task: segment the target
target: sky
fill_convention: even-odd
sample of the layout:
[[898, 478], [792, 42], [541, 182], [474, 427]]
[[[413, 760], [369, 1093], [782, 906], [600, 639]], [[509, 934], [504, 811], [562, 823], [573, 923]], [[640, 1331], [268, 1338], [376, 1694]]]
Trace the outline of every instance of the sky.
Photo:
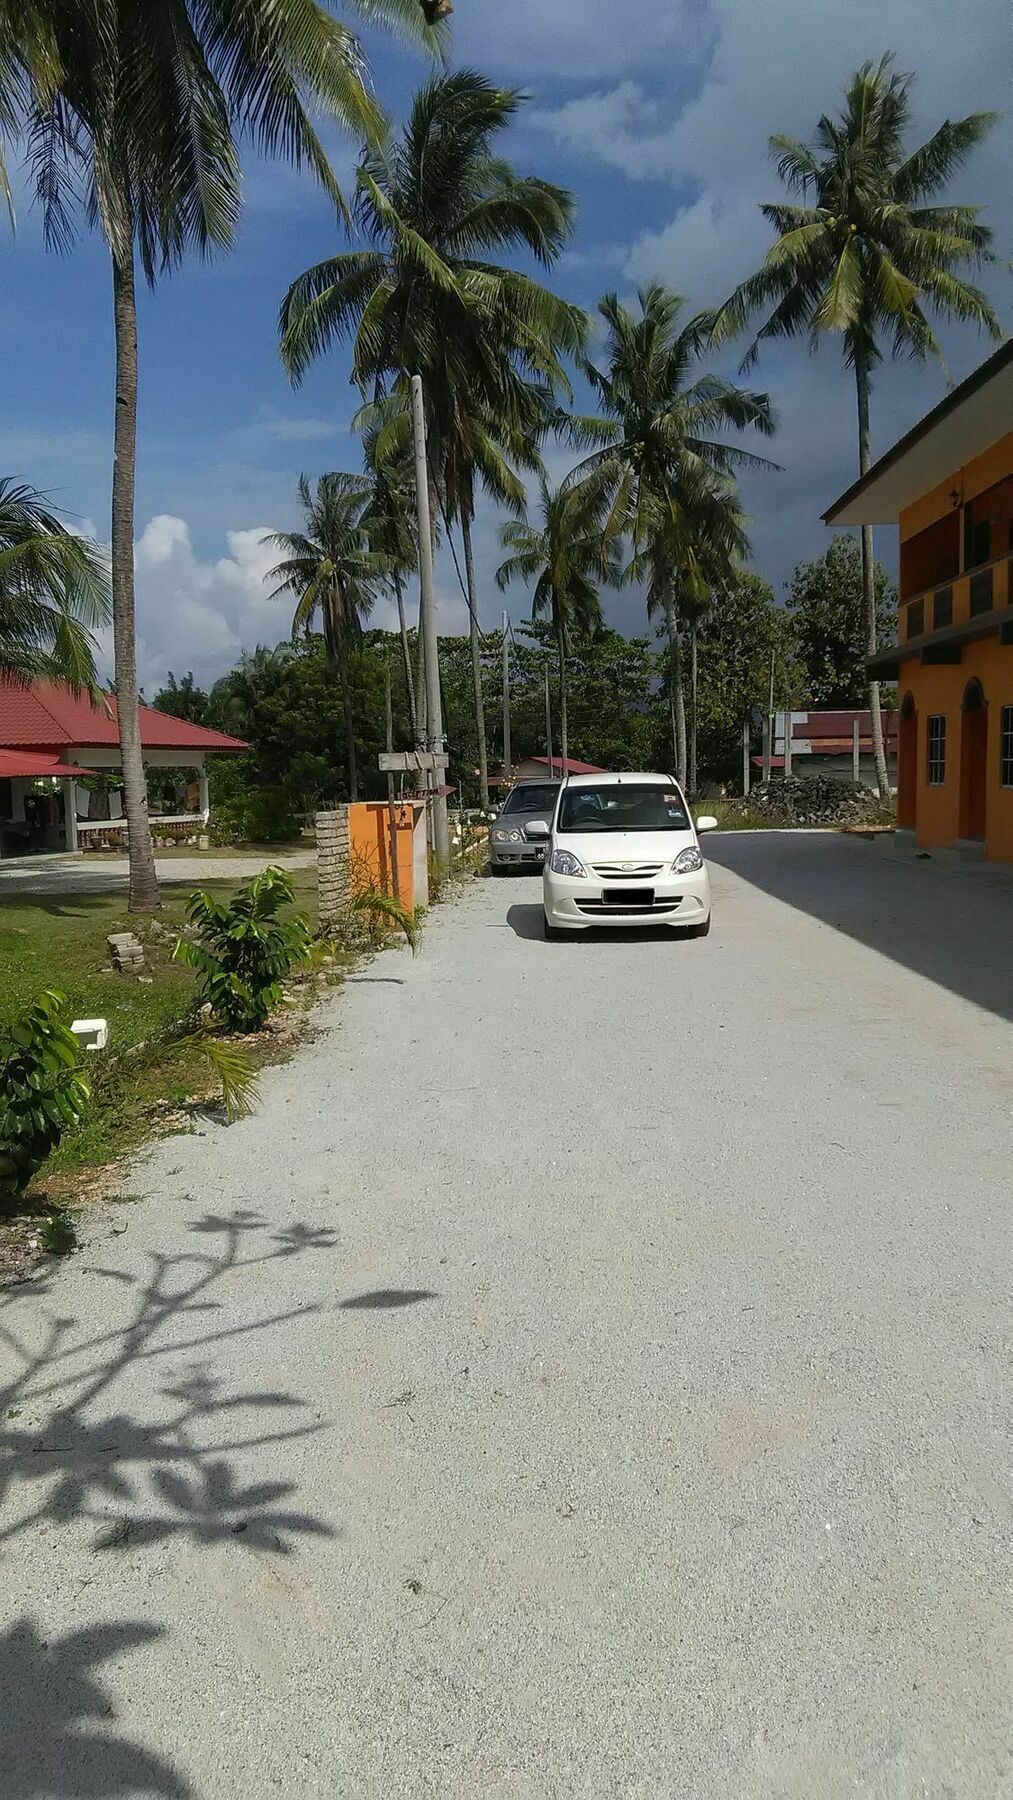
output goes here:
[[[449, 60], [521, 88], [528, 98], [502, 147], [518, 169], [568, 186], [579, 207], [574, 237], [551, 278], [555, 288], [591, 311], [605, 290], [631, 299], [638, 285], [659, 277], [697, 307], [717, 304], [762, 261], [771, 237], [757, 204], [781, 193], [766, 141], [773, 131], [809, 138], [821, 112], [838, 108], [846, 79], [859, 63], [893, 49], [902, 69], [916, 72], [913, 131], [920, 142], [944, 117], [1009, 106], [1012, 43], [1007, 0], [848, 0], [514, 0], [456, 0]], [[211, 264], [190, 264], [141, 299], [136, 557], [139, 678], [150, 696], [171, 669], [209, 683], [259, 642], [276, 643], [290, 628], [290, 603], [271, 599], [263, 577], [277, 556], [263, 538], [297, 525], [296, 477], [359, 464], [350, 424], [357, 402], [344, 353], [333, 353], [294, 391], [278, 362], [276, 321], [280, 299], [295, 274], [341, 246], [344, 236], [310, 176], [247, 158], [244, 215], [235, 251]], [[77, 527], [108, 538], [112, 398], [111, 285], [101, 241], [86, 234], [67, 257], [48, 252], [23, 185], [14, 235], [0, 220], [0, 331], [6, 354], [0, 402], [0, 472], [40, 487]], [[854, 387], [832, 339], [812, 358], [801, 343], [766, 348], [748, 383], [770, 393], [779, 424], [775, 441], [759, 446], [780, 464], [780, 473], [751, 475], [743, 482], [755, 567], [781, 593], [794, 565], [828, 546], [820, 515], [857, 474]], [[879, 454], [944, 394], [947, 370], [884, 362], [873, 386], [873, 451]], [[954, 183], [953, 196], [984, 205], [1006, 256], [1013, 143], [1007, 116]], [[364, 30], [377, 97], [397, 119], [428, 72], [424, 57]], [[499, 518], [485, 506], [475, 527], [482, 624], [494, 626], [504, 602], [494, 583]], [[950, 379], [965, 377], [990, 347], [973, 330], [942, 329]], [[445, 554], [438, 569], [440, 629], [466, 630], [467, 611]], [[604, 596], [608, 619], [624, 631], [644, 630], [641, 598], [630, 590]], [[1007, 329], [1010, 322], [1009, 275], [994, 270], [984, 281]], [[333, 130], [328, 137], [341, 178], [351, 180], [356, 147]], [[740, 352], [732, 346], [710, 366], [734, 377]], [[879, 532], [876, 551], [893, 567], [895, 533]], [[527, 614], [524, 592], [511, 590], [507, 605], [517, 621]], [[547, 458], [553, 477], [569, 466], [560, 450]], [[394, 613], [382, 602], [372, 622], [387, 627]]]

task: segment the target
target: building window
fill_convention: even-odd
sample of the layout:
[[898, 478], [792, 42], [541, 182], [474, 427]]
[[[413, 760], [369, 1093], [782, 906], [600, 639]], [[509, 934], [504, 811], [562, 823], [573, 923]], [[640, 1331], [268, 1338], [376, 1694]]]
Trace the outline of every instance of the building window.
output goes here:
[[933, 715], [928, 718], [928, 783], [937, 786], [945, 784], [946, 751], [946, 715]]
[[1001, 783], [1003, 787], [1013, 788], [1013, 705], [1007, 705], [1002, 708], [1001, 715], [1000, 743], [1001, 765]]
[[950, 625], [953, 619], [953, 587], [949, 585], [936, 590], [933, 599], [933, 629], [940, 629]]
[[969, 584], [969, 612], [972, 617], [989, 612], [993, 607], [993, 569], [989, 567], [971, 576]]

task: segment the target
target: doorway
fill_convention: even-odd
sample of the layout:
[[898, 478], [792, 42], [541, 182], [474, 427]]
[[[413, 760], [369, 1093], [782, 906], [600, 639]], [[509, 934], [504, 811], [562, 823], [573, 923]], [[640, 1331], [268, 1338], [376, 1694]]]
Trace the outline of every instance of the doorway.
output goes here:
[[983, 841], [985, 835], [986, 813], [988, 713], [983, 688], [976, 678], [967, 684], [962, 705], [960, 751], [960, 793], [959, 836], [961, 840]]

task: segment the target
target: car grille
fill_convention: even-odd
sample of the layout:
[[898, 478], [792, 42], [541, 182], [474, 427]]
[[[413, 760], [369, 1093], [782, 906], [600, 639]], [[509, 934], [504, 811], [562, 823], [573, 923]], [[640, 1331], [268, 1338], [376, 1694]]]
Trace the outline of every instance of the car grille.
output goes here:
[[576, 901], [577, 907], [582, 913], [592, 916], [638, 916], [647, 917], [664, 915], [677, 909], [681, 903], [681, 897], [669, 897], [646, 899], [644, 903], [629, 901], [617, 902], [601, 899]]
[[640, 864], [607, 863], [591, 865], [594, 874], [608, 880], [628, 880], [650, 879], [656, 877], [662, 872], [664, 864], [648, 863]]

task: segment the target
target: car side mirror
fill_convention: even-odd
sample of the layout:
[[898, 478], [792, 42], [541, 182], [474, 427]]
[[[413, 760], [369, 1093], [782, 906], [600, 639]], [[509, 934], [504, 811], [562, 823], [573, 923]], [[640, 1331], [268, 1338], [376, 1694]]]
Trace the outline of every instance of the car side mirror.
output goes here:
[[529, 838], [547, 838], [549, 835], [549, 825], [543, 820], [531, 820], [526, 827], [527, 834]]
[[713, 830], [718, 828], [718, 821], [714, 816], [708, 815], [704, 815], [696, 818], [696, 831], [703, 832]]

